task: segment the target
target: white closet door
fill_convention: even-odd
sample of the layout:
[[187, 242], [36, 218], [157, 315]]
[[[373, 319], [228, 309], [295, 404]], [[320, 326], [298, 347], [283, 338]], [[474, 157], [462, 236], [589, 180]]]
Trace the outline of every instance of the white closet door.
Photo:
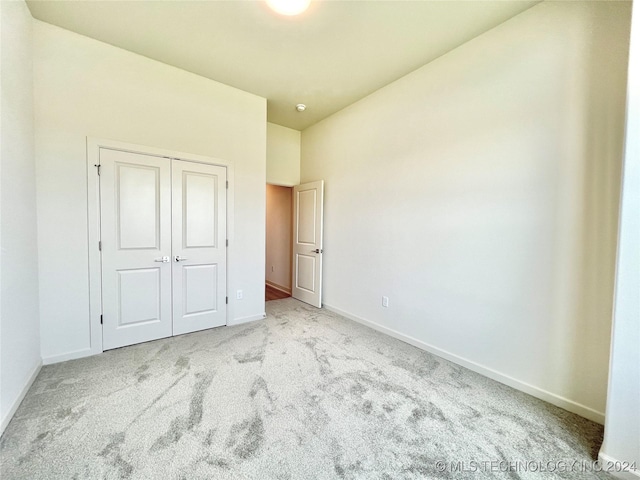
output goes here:
[[170, 336], [172, 332], [171, 305], [171, 175], [170, 164], [166, 159], [140, 154], [104, 149], [100, 149], [101, 180], [101, 220], [103, 307], [103, 349], [105, 350]]
[[172, 160], [173, 232], [172, 236], [173, 290], [173, 334], [176, 335], [219, 326], [226, 324], [226, 168], [176, 160]]

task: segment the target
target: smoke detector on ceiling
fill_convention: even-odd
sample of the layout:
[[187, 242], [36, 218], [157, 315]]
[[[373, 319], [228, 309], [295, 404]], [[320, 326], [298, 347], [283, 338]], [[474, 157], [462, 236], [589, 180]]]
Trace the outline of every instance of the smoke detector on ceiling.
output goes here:
[[302, 104], [297, 104], [296, 107], [295, 107], [298, 112], [302, 112], [306, 110], [306, 105]]

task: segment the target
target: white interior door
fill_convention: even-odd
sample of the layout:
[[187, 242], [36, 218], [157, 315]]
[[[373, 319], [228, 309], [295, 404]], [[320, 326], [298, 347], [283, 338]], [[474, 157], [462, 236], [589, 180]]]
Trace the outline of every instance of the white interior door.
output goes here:
[[305, 184], [294, 187], [294, 204], [292, 286], [292, 297], [320, 308], [322, 304], [322, 257], [323, 217], [323, 200], [324, 180]]
[[104, 149], [100, 149], [101, 180], [101, 221], [103, 316], [103, 349], [105, 350], [170, 336], [172, 332], [171, 315], [171, 177], [170, 163], [166, 159], [140, 154]]
[[226, 168], [183, 161], [172, 160], [173, 231], [172, 240], [173, 290], [173, 335], [196, 331], [226, 324]]

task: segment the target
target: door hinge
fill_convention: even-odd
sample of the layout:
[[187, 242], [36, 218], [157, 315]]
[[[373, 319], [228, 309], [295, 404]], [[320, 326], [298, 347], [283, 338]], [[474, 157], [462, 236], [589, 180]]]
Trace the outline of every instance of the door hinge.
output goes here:
[[101, 173], [101, 166], [102, 165], [98, 164], [93, 165], [97, 168], [97, 173], [99, 177]]
[[229, 296], [225, 297], [225, 304], [228, 304], [228, 297]]
[[230, 188], [229, 187], [229, 183], [230, 182], [226, 181], [226, 189]]
[[100, 318], [100, 323], [102, 326], [103, 322], [103, 316], [101, 313]]
[[229, 241], [230, 240], [226, 239], [226, 247], [230, 246], [229, 245]]
[[101, 251], [102, 250], [102, 246], [101, 241], [97, 242], [99, 243], [99, 251]]

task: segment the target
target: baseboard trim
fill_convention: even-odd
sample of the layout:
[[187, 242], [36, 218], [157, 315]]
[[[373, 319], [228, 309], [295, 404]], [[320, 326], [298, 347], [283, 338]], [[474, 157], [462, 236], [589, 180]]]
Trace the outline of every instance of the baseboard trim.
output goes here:
[[0, 424], [0, 436], [2, 435], [12, 419], [26, 395], [36, 379], [41, 370], [43, 363], [40, 359], [37, 364], [29, 376], [27, 381], [20, 393], [13, 403], [7, 414]]
[[341, 309], [325, 303], [323, 307], [328, 310], [412, 345], [416, 347], [434, 354], [504, 384], [588, 419], [600, 424], [604, 424], [605, 414], [596, 410], [566, 398], [519, 380], [460, 356], [434, 346], [372, 321], [357, 316]]
[[607, 453], [600, 452], [598, 455], [598, 459], [604, 471], [605, 471], [618, 478], [629, 480], [636, 480], [640, 479], [640, 468], [633, 471], [627, 471], [619, 472], [615, 471], [615, 465], [622, 465], [624, 462], [616, 459], [606, 454]]
[[265, 284], [279, 291], [287, 294], [290, 295], [292, 294], [292, 289], [290, 288], [284, 287], [279, 285], [272, 282], [266, 281]]
[[227, 326], [233, 326], [251, 322], [259, 320], [265, 319], [267, 314], [264, 313], [260, 314], [249, 316], [238, 318], [231, 320], [227, 323]]
[[63, 354], [51, 356], [43, 358], [43, 364], [48, 365], [62, 362], [91, 356], [103, 352], [95, 352], [90, 348], [88, 348], [70, 352]]

